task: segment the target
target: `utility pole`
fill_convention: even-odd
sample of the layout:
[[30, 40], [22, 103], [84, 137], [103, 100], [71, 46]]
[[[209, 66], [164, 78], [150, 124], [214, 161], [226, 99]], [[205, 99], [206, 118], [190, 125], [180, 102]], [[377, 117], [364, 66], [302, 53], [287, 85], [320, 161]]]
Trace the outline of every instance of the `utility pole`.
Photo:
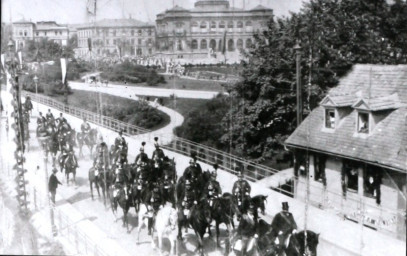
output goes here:
[[294, 47], [296, 58], [296, 83], [297, 107], [297, 128], [302, 123], [303, 113], [302, 93], [301, 76], [301, 48], [299, 44], [297, 43]]

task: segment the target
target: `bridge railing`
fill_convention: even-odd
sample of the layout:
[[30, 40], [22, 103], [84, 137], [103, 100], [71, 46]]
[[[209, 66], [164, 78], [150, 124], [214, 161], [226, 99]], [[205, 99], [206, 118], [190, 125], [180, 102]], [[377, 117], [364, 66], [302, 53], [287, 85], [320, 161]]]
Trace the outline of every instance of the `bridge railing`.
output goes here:
[[[188, 156], [193, 152], [196, 152], [198, 160], [211, 165], [217, 163], [221, 169], [236, 175], [236, 165], [244, 168], [246, 178], [252, 181], [255, 181], [272, 175], [278, 172], [278, 170], [259, 164], [252, 162], [223, 151], [191, 141], [171, 135], [158, 134], [156, 135], [162, 139], [160, 141], [170, 142], [162, 147], [164, 148]], [[155, 136], [153, 131], [122, 122], [118, 120], [75, 107], [70, 106], [46, 96], [33, 94], [34, 93], [24, 92], [25, 95], [30, 96], [32, 100], [42, 104], [56, 109], [60, 111], [74, 116], [80, 118], [86, 117], [88, 121], [109, 129], [116, 131], [123, 130], [124, 134], [131, 136], [150, 133], [149, 137]]]

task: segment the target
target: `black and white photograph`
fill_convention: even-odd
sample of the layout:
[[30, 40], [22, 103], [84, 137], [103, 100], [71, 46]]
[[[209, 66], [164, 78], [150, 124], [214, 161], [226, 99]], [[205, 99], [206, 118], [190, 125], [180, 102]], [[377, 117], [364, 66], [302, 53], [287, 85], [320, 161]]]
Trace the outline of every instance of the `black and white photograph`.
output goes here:
[[407, 0], [1, 0], [0, 131], [0, 255], [193, 256], [406, 256], [407, 239]]

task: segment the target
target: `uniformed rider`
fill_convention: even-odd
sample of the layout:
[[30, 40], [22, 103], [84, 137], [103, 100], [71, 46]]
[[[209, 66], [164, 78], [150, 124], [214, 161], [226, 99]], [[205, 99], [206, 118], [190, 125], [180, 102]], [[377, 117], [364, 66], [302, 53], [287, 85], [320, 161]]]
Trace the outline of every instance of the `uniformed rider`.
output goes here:
[[196, 197], [197, 193], [195, 189], [192, 186], [191, 182], [188, 178], [185, 182], [184, 187], [183, 196], [182, 194], [178, 209], [181, 209], [182, 214], [181, 216], [184, 220], [189, 218], [189, 212], [193, 205], [197, 204]]
[[235, 246], [236, 241], [241, 240], [241, 245], [240, 252], [241, 250], [241, 255], [247, 255], [247, 250], [252, 248], [248, 248], [250, 244], [254, 246], [254, 240], [252, 244], [250, 239], [257, 239], [258, 237], [258, 223], [254, 215], [255, 210], [253, 205], [251, 203], [247, 212], [247, 213], [243, 214], [238, 227], [235, 234], [234, 235], [231, 240], [231, 246]]
[[115, 148], [116, 152], [119, 148], [120, 147], [125, 148], [127, 145], [125, 138], [123, 136], [123, 132], [120, 130], [118, 134], [120, 135], [115, 139], [115, 144], [114, 142]]
[[142, 146], [140, 148], [140, 153], [136, 156], [135, 160], [134, 164], [135, 163], [137, 167], [141, 166], [142, 163], [147, 163], [148, 161], [148, 157], [146, 153], [144, 151], [144, 147], [146, 143], [144, 142], [142, 142]]
[[91, 129], [90, 124], [88, 123], [86, 118], [83, 118], [83, 123], [81, 125], [81, 130], [84, 135], [87, 136]]
[[77, 159], [74, 153], [73, 147], [70, 143], [66, 142], [62, 145], [61, 152], [61, 160], [60, 158], [62, 168], [61, 169], [61, 173], [66, 166], [66, 161], [68, 160], [68, 156], [72, 156], [74, 167], [78, 168], [79, 167]]
[[164, 152], [159, 146], [158, 141], [158, 137], [156, 137], [154, 138], [155, 142], [155, 149], [152, 156], [152, 159], [157, 159], [162, 162], [163, 161], [165, 156]]
[[233, 195], [235, 196], [238, 202], [241, 201], [243, 201], [243, 198], [248, 197], [250, 196], [251, 188], [250, 184], [244, 179], [243, 171], [241, 169], [238, 173], [238, 179], [234, 184], [232, 190]]
[[289, 236], [291, 234], [295, 234], [297, 231], [297, 225], [291, 212], [289, 212], [289, 207], [288, 202], [283, 202], [282, 205], [282, 211], [275, 215], [275, 216], [271, 224], [271, 228], [273, 236], [275, 238], [274, 242], [279, 250], [280, 251], [282, 250], [286, 240]]
[[46, 124], [46, 119], [42, 114], [42, 112], [39, 112], [39, 117], [37, 119], [37, 125]]
[[54, 117], [50, 109], [48, 109], [48, 111], [46, 115], [46, 119], [49, 121], [53, 120], [54, 118]]
[[122, 165], [119, 164], [116, 168], [115, 174], [112, 181], [114, 188], [114, 193], [113, 197], [116, 198], [119, 194], [118, 192], [122, 189], [124, 190], [126, 201], [128, 198], [128, 184], [127, 177], [123, 168]]
[[158, 211], [162, 206], [163, 203], [162, 198], [162, 194], [157, 183], [153, 183], [152, 185], [153, 189], [151, 194], [147, 198], [147, 202], [149, 202], [147, 205], [147, 213], [146, 213], [149, 218], [148, 221], [148, 234], [151, 235], [151, 231], [153, 227], [155, 221], [155, 217]]
[[58, 128], [59, 128], [65, 123], [67, 123], [67, 119], [66, 121], [65, 117], [63, 117], [63, 113], [60, 113], [60, 116], [56, 119], [58, 120], [56, 120], [58, 124]]

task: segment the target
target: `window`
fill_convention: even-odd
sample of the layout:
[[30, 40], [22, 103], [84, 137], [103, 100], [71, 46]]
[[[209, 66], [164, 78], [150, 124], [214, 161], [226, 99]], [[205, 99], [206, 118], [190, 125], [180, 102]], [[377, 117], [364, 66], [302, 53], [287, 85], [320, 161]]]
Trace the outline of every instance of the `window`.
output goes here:
[[19, 34], [21, 37], [23, 34], [23, 33], [20, 29]]
[[345, 176], [346, 186], [347, 190], [353, 192], [357, 192], [358, 190], [358, 166], [350, 162], [345, 162], [344, 165]]
[[138, 35], [141, 36], [142, 34], [142, 30], [139, 29], [138, 31]]
[[233, 39], [229, 39], [228, 44], [228, 51], [234, 51], [234, 43]]
[[150, 28], [148, 31], [148, 36], [151, 36], [152, 34], [152, 30]]
[[110, 40], [108, 39], [106, 39], [106, 45], [109, 45], [110, 44]]
[[246, 23], [246, 27], [251, 27], [252, 26], [252, 22], [251, 21], [247, 21]]
[[39, 36], [39, 32], [36, 32], [36, 36]]
[[368, 134], [369, 132], [369, 114], [367, 113], [359, 112], [358, 115], [358, 133], [364, 133]]
[[58, 33], [59, 32], [55, 31], [55, 35], [58, 35]]
[[237, 28], [243, 28], [243, 22], [242, 21], [238, 21], [237, 24]]
[[211, 39], [209, 44], [210, 50], [211, 48], [214, 52], [216, 49], [216, 41], [213, 39]]
[[44, 35], [47, 36], [47, 32], [44, 32]]
[[199, 27], [198, 22], [192, 22], [192, 27], [198, 27], [198, 25]]
[[237, 47], [238, 49], [242, 49], [243, 47], [243, 40], [242, 39], [238, 39], [237, 42]]
[[[177, 22], [176, 25], [177, 28], [182, 28], [183, 27], [183, 23], [181, 22]], [[151, 35], [150, 33], [149, 35]]]
[[139, 37], [138, 41], [138, 45], [141, 45], [142, 43], [142, 41]]
[[113, 45], [116, 45], [116, 41], [117, 43], [116, 39], [113, 39]]
[[216, 29], [217, 25], [215, 21], [212, 21], [211, 23], [211, 27], [212, 29]]
[[314, 154], [314, 177], [315, 181], [320, 181], [326, 186], [325, 166], [326, 164], [326, 156], [321, 154]]
[[116, 30], [113, 30], [113, 36], [116, 36]]
[[197, 40], [193, 39], [195, 40], [192, 40], [191, 45], [191, 49], [198, 49], [198, 44]]
[[25, 29], [24, 34], [24, 36], [27, 36], [27, 31]]
[[152, 52], [152, 49], [150, 48], [149, 47], [148, 52], [151, 56]]
[[234, 28], [234, 24], [233, 21], [229, 21], [228, 24], [228, 28]]
[[225, 22], [223, 21], [222, 20], [219, 24], [219, 28], [225, 28]]
[[206, 29], [207, 27], [207, 23], [208, 22], [205, 21], [201, 22], [200, 27], [202, 29]]
[[135, 33], [134, 30], [131, 30], [131, 36], [134, 36]]
[[252, 45], [252, 41], [250, 38], [246, 40], [246, 48], [250, 48]]
[[382, 171], [380, 167], [369, 165], [367, 165], [364, 174], [364, 180], [363, 184], [364, 188], [364, 195], [368, 197], [376, 198], [376, 203], [380, 205], [380, 188], [382, 176]]
[[202, 41], [201, 39], [201, 47], [199, 48], [203, 49], [207, 49], [207, 42], [204, 38]]
[[335, 129], [335, 110], [333, 109], [326, 109], [325, 112], [325, 126], [326, 128]]

